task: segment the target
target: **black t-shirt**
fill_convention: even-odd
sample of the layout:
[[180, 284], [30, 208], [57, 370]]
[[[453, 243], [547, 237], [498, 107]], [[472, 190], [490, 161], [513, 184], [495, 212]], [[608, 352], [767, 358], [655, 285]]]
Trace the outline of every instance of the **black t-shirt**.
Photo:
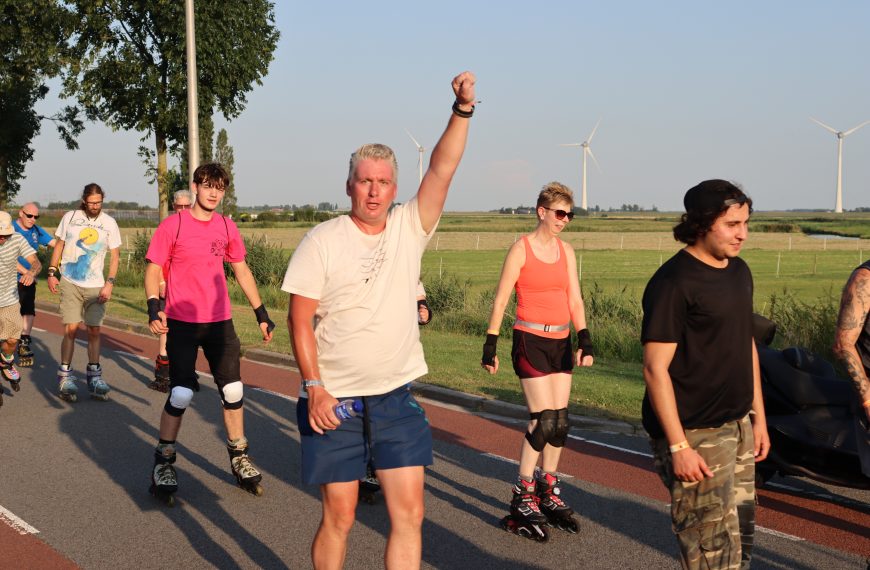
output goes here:
[[[677, 343], [677, 348], [669, 369], [680, 419], [684, 429], [715, 427], [745, 416], [751, 408], [753, 397], [752, 350], [752, 309], [753, 285], [751, 273], [745, 262], [738, 258], [731, 258], [726, 268], [715, 268], [699, 260], [685, 250], [681, 250], [655, 272], [647, 285], [642, 300], [644, 313], [641, 338], [642, 342]], [[664, 434], [647, 394], [643, 398], [642, 423], [651, 437], [661, 438]]]

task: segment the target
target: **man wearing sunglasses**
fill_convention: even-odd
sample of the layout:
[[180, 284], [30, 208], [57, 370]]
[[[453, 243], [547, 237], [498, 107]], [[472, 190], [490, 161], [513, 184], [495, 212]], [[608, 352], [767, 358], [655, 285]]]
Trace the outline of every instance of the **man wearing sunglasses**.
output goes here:
[[[22, 322], [21, 342], [18, 347], [19, 361], [19, 367], [29, 367], [33, 365], [34, 357], [31, 347], [31, 333], [35, 315], [36, 274], [30, 284], [24, 285], [25, 275], [32, 269], [30, 264], [25, 257], [18, 257], [18, 292]], [[13, 227], [16, 232], [22, 235], [32, 249], [38, 251], [39, 246], [54, 247], [57, 240], [35, 222], [40, 218], [38, 206], [32, 202], [22, 206], [19, 212], [18, 220], [13, 221]]]
[[643, 374], [647, 386], [641, 410], [643, 425], [650, 437], [656, 471], [671, 494], [672, 527], [678, 539], [684, 569], [749, 569], [755, 524], [755, 462], [765, 460], [770, 448], [762, 396], [758, 356], [753, 337], [753, 280], [748, 266], [738, 256], [747, 237], [752, 201], [736, 186], [724, 180], [707, 180], [690, 189], [684, 196], [685, 213], [673, 231], [675, 239], [687, 244], [655, 272], [643, 295]]

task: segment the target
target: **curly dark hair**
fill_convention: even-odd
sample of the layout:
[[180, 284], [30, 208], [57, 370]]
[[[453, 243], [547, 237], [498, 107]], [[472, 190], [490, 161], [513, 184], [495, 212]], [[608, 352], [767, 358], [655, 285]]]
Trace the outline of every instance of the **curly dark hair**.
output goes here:
[[673, 234], [675, 239], [688, 245], [693, 245], [710, 230], [718, 217], [734, 204], [748, 204], [749, 212], [752, 213], [752, 200], [739, 187], [728, 181], [715, 179], [702, 182], [689, 190], [684, 197], [684, 204], [686, 211], [682, 216], [680, 222], [673, 229]]
[[193, 175], [193, 182], [197, 184], [202, 184], [207, 182], [218, 188], [226, 188], [230, 182], [230, 178], [226, 169], [220, 163], [214, 162], [203, 164], [196, 168]]

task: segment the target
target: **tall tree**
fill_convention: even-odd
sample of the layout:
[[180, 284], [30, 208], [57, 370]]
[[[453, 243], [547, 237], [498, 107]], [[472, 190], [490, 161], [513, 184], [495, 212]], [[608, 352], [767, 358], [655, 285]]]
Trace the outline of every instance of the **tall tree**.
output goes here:
[[48, 94], [47, 79], [59, 74], [64, 62], [66, 43], [72, 28], [70, 15], [56, 0], [34, 0], [27, 2], [16, 0], [0, 0], [0, 208], [5, 208], [7, 204], [20, 190], [20, 180], [24, 178], [25, 167], [35, 154], [31, 141], [40, 133], [42, 120], [53, 120], [68, 149], [78, 148], [74, 138], [81, 132], [83, 125], [75, 110], [69, 107], [51, 116], [40, 116], [34, 106]]
[[[187, 103], [184, 2], [161, 0], [69, 0], [67, 4], [74, 7], [80, 18], [76, 43], [78, 63], [65, 78], [64, 93], [76, 97], [90, 119], [102, 121], [112, 128], [141, 132], [144, 141], [153, 140], [153, 146], [148, 150], [157, 184], [158, 202], [161, 219], [168, 214], [167, 154], [178, 150], [187, 140]], [[219, 0], [196, 0], [195, 7], [199, 106], [203, 109], [216, 109], [228, 120], [240, 115], [247, 102], [246, 96], [268, 71], [280, 35], [274, 24], [274, 3], [268, 0], [250, 0], [231, 2]]]
[[222, 204], [222, 210], [223, 214], [235, 218], [238, 212], [237, 205], [237, 200], [235, 191], [233, 170], [234, 162], [234, 156], [233, 149], [228, 142], [228, 134], [226, 129], [221, 129], [218, 134], [217, 139], [214, 160], [222, 164], [227, 170], [230, 175], [230, 183], [225, 192]]

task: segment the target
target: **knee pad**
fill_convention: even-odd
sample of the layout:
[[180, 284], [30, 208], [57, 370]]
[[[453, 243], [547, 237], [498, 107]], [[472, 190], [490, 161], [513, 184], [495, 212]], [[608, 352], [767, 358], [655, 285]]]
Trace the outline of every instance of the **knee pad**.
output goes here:
[[563, 408], [555, 411], [557, 412], [556, 423], [554, 432], [548, 443], [554, 447], [564, 447], [570, 427], [568, 419], [568, 408]]
[[194, 392], [190, 388], [182, 386], [175, 386], [171, 390], [164, 408], [169, 415], [176, 417], [182, 416], [192, 400]]
[[537, 452], [541, 452], [547, 443], [552, 439], [555, 432], [557, 420], [557, 414], [556, 410], [548, 409], [540, 412], [530, 414], [530, 419], [536, 419], [537, 423], [532, 431], [526, 433], [526, 437], [533, 449]]
[[222, 402], [225, 409], [238, 409], [242, 407], [243, 403], [243, 383], [240, 381], [234, 381], [219, 388]]

